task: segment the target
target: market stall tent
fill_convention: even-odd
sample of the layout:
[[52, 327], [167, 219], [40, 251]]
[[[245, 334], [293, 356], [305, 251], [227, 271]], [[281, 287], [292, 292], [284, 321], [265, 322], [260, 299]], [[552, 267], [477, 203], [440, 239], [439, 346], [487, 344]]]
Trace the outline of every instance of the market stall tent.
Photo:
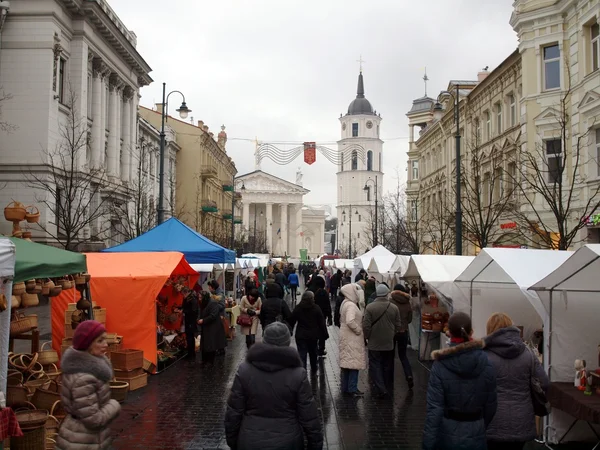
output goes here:
[[352, 259], [335, 259], [334, 262], [334, 268], [343, 270], [346, 269], [353, 269], [354, 267], [354, 260]]
[[367, 270], [373, 259], [380, 264], [385, 260], [393, 260], [396, 255], [387, 249], [382, 245], [378, 245], [373, 248], [364, 254], [354, 259], [354, 265], [353, 267], [352, 280], [361, 269]]
[[[544, 366], [552, 382], [572, 382], [574, 377], [574, 359], [585, 359], [588, 363], [588, 369], [595, 370], [598, 363], [598, 346], [600, 342], [600, 327], [598, 321], [600, 313], [600, 244], [588, 244], [577, 250], [570, 258], [548, 275], [529, 288], [538, 295], [545, 312], [544, 331]], [[571, 423], [572, 418], [554, 408], [548, 423], [548, 430], [554, 431], [546, 437], [552, 442], [556, 442], [556, 436], [561, 436]], [[587, 427], [575, 427], [568, 435], [572, 438], [579, 439], [592, 438]]]
[[235, 263], [235, 252], [220, 246], [186, 225], [177, 219], [172, 217], [163, 223], [136, 238], [119, 245], [103, 250], [103, 252], [117, 253], [126, 252], [180, 252], [184, 254], [188, 263], [192, 264], [225, 263]]
[[12, 286], [12, 282], [14, 275], [16, 253], [14, 244], [7, 238], [0, 238], [0, 292], [6, 296], [7, 302], [7, 309], [0, 313], [0, 392], [6, 393], [6, 388], [8, 364], [8, 357], [10, 330], [11, 302]]
[[541, 301], [537, 294], [527, 289], [552, 272], [569, 258], [573, 252], [563, 251], [501, 248], [485, 248], [454, 281], [464, 295], [453, 299], [454, 311], [464, 311], [471, 315], [475, 336], [480, 337], [485, 335], [487, 318], [495, 312], [504, 312], [514, 319], [515, 325], [524, 326], [524, 337], [527, 341], [535, 330], [541, 328], [545, 314]]
[[373, 257], [371, 261], [366, 268], [368, 274], [375, 277], [380, 282], [389, 282], [394, 276], [396, 272], [400, 272], [405, 271], [409, 260], [409, 256], [390, 254], [392, 255], [384, 255], [377, 257]]
[[[133, 348], [143, 350], [145, 358], [157, 364], [157, 320], [156, 299], [170, 275], [185, 275], [189, 277], [190, 288], [198, 280], [198, 273], [191, 268], [181, 252], [150, 252], [148, 253], [87, 253], [88, 272], [91, 276], [90, 286], [92, 299], [100, 306], [107, 309], [106, 329], [124, 337], [124, 348]], [[77, 301], [72, 292], [68, 291], [52, 299], [52, 337], [54, 350], [60, 351], [62, 340], [64, 336], [64, 313], [70, 303]]]

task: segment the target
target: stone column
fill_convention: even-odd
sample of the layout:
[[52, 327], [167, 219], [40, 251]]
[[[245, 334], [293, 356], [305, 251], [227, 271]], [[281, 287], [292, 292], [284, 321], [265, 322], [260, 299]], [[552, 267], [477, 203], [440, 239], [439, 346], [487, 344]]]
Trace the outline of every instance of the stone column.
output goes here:
[[266, 203], [266, 241], [268, 252], [271, 253], [273, 249], [272, 242], [272, 230], [273, 232], [272, 222], [273, 218], [272, 213], [272, 209], [273, 203]]
[[325, 228], [324, 222], [321, 222], [319, 229], [320, 231], [320, 243], [319, 247], [320, 251], [320, 255], [324, 253], [324, 248], [325, 244], [324, 240]]
[[117, 170], [118, 135], [117, 130], [118, 125], [117, 118], [117, 105], [118, 101], [117, 86], [118, 80], [117, 75], [113, 73], [110, 77], [109, 82], [109, 100], [108, 123], [109, 127], [108, 146], [108, 160], [104, 163], [108, 171], [108, 175], [112, 177], [116, 176]]
[[281, 233], [281, 240], [282, 244], [281, 249], [282, 255], [289, 254], [288, 247], [288, 204], [283, 202], [280, 206], [280, 211]]
[[138, 146], [138, 120], [137, 113], [138, 115], [139, 92], [138, 90], [134, 89], [132, 93], [131, 108], [130, 114], [131, 116], [131, 120], [130, 153], [129, 162], [130, 160], [129, 171], [129, 179], [131, 180], [133, 177], [133, 173], [135, 165], [131, 162], [135, 157], [138, 153], [137, 144]]
[[101, 84], [101, 93], [102, 97], [101, 102], [101, 123], [100, 152], [100, 157], [101, 165], [106, 171], [106, 166], [107, 162], [105, 159], [105, 154], [107, 146], [107, 141], [106, 132], [108, 121], [108, 109], [107, 107], [109, 103], [108, 90], [108, 86], [110, 73], [109, 69], [105, 67], [102, 73]]
[[300, 256], [300, 250], [303, 246], [302, 227], [302, 210], [303, 204], [298, 204], [296, 212], [296, 245], [297, 249], [298, 257]]
[[133, 90], [128, 85], [123, 92], [123, 111], [122, 115], [123, 127], [123, 132], [122, 141], [123, 139], [122, 150], [121, 179], [125, 182], [130, 182], [130, 174], [131, 154], [132, 150], [131, 145], [131, 132], [132, 134], [131, 126], [132, 114], [131, 114]]
[[243, 205], [243, 215], [242, 220], [243, 226], [247, 231], [251, 229], [250, 222], [250, 203], [248, 202], [244, 202]]
[[103, 92], [104, 86], [102, 73], [105, 67], [101, 59], [97, 58], [93, 60], [92, 104], [92, 146], [91, 167], [95, 169], [101, 167], [102, 156], [103, 150], [102, 146], [103, 142], [102, 118], [103, 114], [102, 106]]
[[122, 135], [122, 128], [123, 124], [122, 120], [123, 106], [123, 99], [121, 86], [119, 85], [116, 91], [117, 96], [116, 115], [116, 143], [117, 141], [115, 157], [116, 162], [115, 173], [120, 179], [121, 173], [121, 169], [122, 155], [123, 147], [121, 139]]

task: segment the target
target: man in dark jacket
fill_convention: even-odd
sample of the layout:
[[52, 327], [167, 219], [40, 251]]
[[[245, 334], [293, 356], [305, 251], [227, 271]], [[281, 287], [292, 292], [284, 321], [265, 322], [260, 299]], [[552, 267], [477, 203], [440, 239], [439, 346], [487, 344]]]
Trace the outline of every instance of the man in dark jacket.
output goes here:
[[336, 273], [331, 277], [330, 288], [331, 301], [336, 301], [338, 288], [339, 289], [341, 287], [341, 283], [343, 276], [342, 272], [339, 268]]
[[394, 336], [401, 330], [400, 314], [396, 306], [388, 300], [389, 290], [384, 284], [380, 284], [376, 289], [377, 296], [376, 300], [367, 306], [363, 318], [363, 331], [368, 343], [369, 357], [369, 372], [374, 384], [377, 397], [382, 398], [387, 397], [389, 391], [393, 389], [394, 381]]
[[323, 446], [323, 433], [320, 417], [307, 376], [297, 351], [289, 346], [291, 339], [289, 329], [282, 323], [273, 323], [264, 330], [263, 343], [254, 344], [247, 353], [246, 359], [238, 368], [228, 400], [225, 418], [225, 431], [227, 443], [232, 450], [277, 449], [304, 450], [304, 434], [306, 437], [309, 450], [321, 450]]
[[367, 275], [366, 271], [364, 269], [360, 269], [359, 273], [355, 276], [355, 280], [354, 281], [355, 283], [361, 280], [362, 280], [366, 279], [366, 275]]
[[410, 363], [407, 356], [408, 336], [408, 326], [412, 321], [412, 308], [410, 302], [410, 296], [404, 286], [400, 284], [396, 284], [390, 296], [390, 301], [399, 309], [401, 324], [400, 330], [395, 337], [395, 344], [397, 348], [399, 358], [402, 364], [406, 380], [410, 389], [412, 389], [414, 385], [412, 370]]
[[275, 281], [281, 288], [283, 293], [284, 291], [285, 293], [285, 287], [287, 283], [287, 278], [285, 274], [278, 269], [275, 269]]
[[263, 302], [259, 318], [264, 333], [266, 327], [277, 320], [279, 316], [283, 322], [288, 322], [291, 315], [289, 307], [283, 299], [283, 292], [278, 283], [273, 282], [266, 285], [266, 298]]
[[195, 346], [195, 334], [197, 330], [197, 326], [199, 306], [198, 298], [196, 293], [186, 287], [181, 291], [184, 297], [181, 310], [184, 315], [184, 323], [186, 339], [187, 355], [185, 359], [194, 360], [196, 355]]
[[295, 335], [296, 345], [305, 369], [307, 368], [307, 355], [311, 356], [310, 357], [311, 372], [316, 373], [318, 368], [317, 359], [317, 344], [320, 339], [327, 334], [327, 329], [322, 311], [315, 303], [314, 293], [307, 291], [302, 296], [300, 303], [294, 309], [289, 320], [289, 324], [292, 331], [296, 325]]
[[[327, 325], [332, 325], [333, 322], [331, 304], [328, 293], [325, 289], [325, 281], [321, 276], [316, 276], [314, 282], [316, 290], [314, 294], [315, 303], [320, 309], [327, 322]], [[319, 338], [318, 345], [318, 353], [319, 357], [323, 357], [327, 354], [325, 347], [328, 336], [327, 329]]]

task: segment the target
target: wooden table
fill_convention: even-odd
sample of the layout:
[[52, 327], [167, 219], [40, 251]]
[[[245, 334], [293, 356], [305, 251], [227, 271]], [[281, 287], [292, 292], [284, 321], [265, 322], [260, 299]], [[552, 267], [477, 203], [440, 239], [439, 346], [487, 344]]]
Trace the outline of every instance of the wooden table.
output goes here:
[[39, 329], [36, 327], [28, 332], [14, 336], [9, 338], [9, 352], [14, 352], [14, 340], [27, 340], [31, 341], [31, 354], [39, 352], [39, 335], [40, 337]]

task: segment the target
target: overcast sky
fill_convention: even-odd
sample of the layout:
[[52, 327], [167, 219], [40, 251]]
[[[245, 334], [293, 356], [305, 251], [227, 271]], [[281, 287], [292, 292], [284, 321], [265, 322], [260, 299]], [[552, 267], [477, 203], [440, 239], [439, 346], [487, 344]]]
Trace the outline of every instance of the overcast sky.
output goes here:
[[[182, 90], [195, 121], [202, 120], [217, 134], [222, 124], [226, 125], [229, 138], [226, 151], [234, 159], [240, 175], [254, 170], [254, 143], [244, 140], [257, 138], [264, 142], [289, 141], [293, 142], [316, 141], [337, 149], [334, 143], [340, 136], [339, 115], [347, 112], [348, 104], [355, 98], [360, 56], [364, 59], [365, 94], [382, 118], [381, 135], [384, 141], [384, 190], [393, 190], [397, 182], [397, 171], [405, 182], [408, 127], [406, 115], [414, 99], [424, 95], [423, 71], [426, 66], [429, 79], [428, 94], [433, 98], [453, 79], [476, 79], [477, 72], [486, 66], [494, 68], [517, 47], [517, 38], [509, 23], [513, 0], [360, 0], [108, 0], [120, 19], [138, 36], [138, 50], [152, 68], [153, 84], [143, 89], [141, 104], [150, 107], [161, 99], [161, 83], [166, 81], [168, 90]], [[289, 166], [281, 166], [264, 160], [261, 169], [293, 182], [298, 167], [302, 168], [304, 186], [312, 191], [305, 198], [305, 204], [336, 203], [335, 166], [317, 152], [317, 163], [307, 166], [301, 156]], [[181, 100], [174, 94], [170, 100], [172, 113]]]

